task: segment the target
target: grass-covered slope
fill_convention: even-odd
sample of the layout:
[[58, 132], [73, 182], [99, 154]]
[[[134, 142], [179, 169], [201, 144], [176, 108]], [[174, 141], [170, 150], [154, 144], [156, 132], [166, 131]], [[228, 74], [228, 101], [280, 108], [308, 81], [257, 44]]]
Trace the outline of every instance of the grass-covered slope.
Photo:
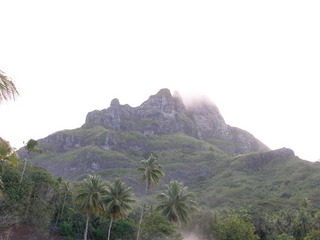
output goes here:
[[320, 164], [308, 162], [295, 157], [288, 149], [281, 149], [274, 151], [252, 153], [227, 160], [225, 167], [221, 168], [218, 174], [208, 179], [202, 179], [194, 188], [200, 197], [201, 203], [206, 204], [213, 208], [227, 206], [235, 207], [246, 206], [260, 206], [274, 210], [279, 209], [287, 208], [293, 205], [297, 206], [301, 199], [305, 198], [309, 198], [314, 205], [318, 205], [320, 200]]
[[[307, 162], [295, 157], [293, 151], [289, 149], [251, 153], [235, 156], [221, 150], [228, 148], [228, 144], [220, 141], [205, 141], [180, 133], [157, 136], [146, 136], [139, 132], [119, 132], [107, 129], [101, 126], [97, 126], [90, 128], [82, 128], [58, 132], [40, 141], [40, 146], [45, 150], [44, 154], [32, 155], [32, 163], [46, 168], [55, 176], [62, 176], [67, 179], [79, 181], [87, 174], [95, 173], [100, 175], [106, 180], [111, 181], [116, 177], [120, 177], [140, 195], [143, 190], [143, 185], [139, 180], [139, 175], [136, 169], [139, 165], [140, 160], [148, 158], [151, 153], [157, 157], [166, 175], [162, 180], [162, 184], [167, 183], [173, 179], [185, 182], [198, 197], [198, 202], [213, 208], [226, 206], [255, 205], [275, 209], [297, 204], [302, 198], [307, 197], [312, 200], [314, 204], [320, 203], [320, 166], [316, 163]], [[154, 187], [153, 192], [158, 190]]]
[[[200, 176], [211, 177], [215, 169], [207, 166], [215, 162], [229, 158], [229, 156], [210, 143], [180, 133], [158, 136], [146, 136], [138, 132], [120, 132], [112, 131], [100, 126], [97, 126], [92, 128], [84, 129], [67, 130], [56, 133], [44, 139], [40, 140], [40, 145], [44, 150], [43, 154], [31, 155], [32, 163], [46, 168], [55, 176], [62, 176], [67, 179], [74, 180], [82, 179], [85, 174], [89, 174], [94, 172], [101, 175], [107, 180], [112, 181], [114, 177], [120, 177], [130, 185], [140, 189], [139, 175], [136, 169], [139, 165], [140, 161], [147, 158], [153, 153], [158, 158], [166, 174], [163, 180], [164, 184], [172, 179], [177, 179], [181, 181], [192, 182]], [[21, 149], [20, 156], [25, 155]]]

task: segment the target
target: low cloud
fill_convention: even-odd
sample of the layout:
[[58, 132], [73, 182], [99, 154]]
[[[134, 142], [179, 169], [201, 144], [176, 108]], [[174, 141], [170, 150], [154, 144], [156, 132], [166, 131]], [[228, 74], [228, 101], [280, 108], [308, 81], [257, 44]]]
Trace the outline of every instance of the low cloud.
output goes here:
[[183, 102], [186, 108], [189, 109], [197, 108], [204, 105], [212, 105], [216, 106], [212, 100], [208, 97], [205, 95], [200, 93], [196, 94], [180, 94], [180, 93], [176, 91], [173, 93], [173, 97], [178, 98], [180, 98]]

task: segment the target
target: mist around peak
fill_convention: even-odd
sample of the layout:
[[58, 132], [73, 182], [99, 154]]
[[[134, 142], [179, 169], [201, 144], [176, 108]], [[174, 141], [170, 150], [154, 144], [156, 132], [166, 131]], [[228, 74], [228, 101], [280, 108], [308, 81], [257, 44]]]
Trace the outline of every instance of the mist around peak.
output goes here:
[[171, 95], [175, 98], [177, 98], [181, 100], [184, 104], [187, 110], [198, 108], [204, 106], [212, 106], [217, 107], [213, 101], [206, 95], [202, 93], [187, 93], [179, 94], [181, 93], [177, 91], [173, 91], [175, 92]]

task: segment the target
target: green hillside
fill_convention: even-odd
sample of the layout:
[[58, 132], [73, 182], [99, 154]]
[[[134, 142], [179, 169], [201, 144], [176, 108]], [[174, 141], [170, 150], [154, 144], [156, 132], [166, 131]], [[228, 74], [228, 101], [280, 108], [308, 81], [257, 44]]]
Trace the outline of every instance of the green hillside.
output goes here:
[[[41, 147], [46, 150], [44, 154], [32, 156], [32, 163], [47, 169], [55, 176], [62, 176], [67, 179], [75, 181], [82, 180], [87, 174], [94, 173], [102, 176], [105, 180], [112, 181], [115, 177], [119, 177], [141, 194], [143, 190], [137, 170], [140, 160], [148, 158], [151, 153], [158, 158], [165, 174], [162, 185], [173, 179], [185, 182], [197, 196], [200, 203], [211, 208], [230, 206], [256, 205], [276, 210], [282, 208], [296, 205], [302, 198], [307, 197], [316, 205], [320, 200], [320, 189], [320, 164], [308, 162], [295, 157], [293, 152], [288, 149], [250, 153], [234, 156], [221, 150], [210, 141], [199, 140], [181, 133], [157, 136], [145, 136], [138, 132], [115, 132], [99, 126], [93, 128], [68, 130], [59, 133], [80, 139], [86, 146], [63, 151], [61, 146], [40, 141]], [[106, 149], [98, 145], [105, 140], [107, 134], [117, 140], [117, 149]], [[134, 146], [135, 148], [126, 149], [126, 146]]]

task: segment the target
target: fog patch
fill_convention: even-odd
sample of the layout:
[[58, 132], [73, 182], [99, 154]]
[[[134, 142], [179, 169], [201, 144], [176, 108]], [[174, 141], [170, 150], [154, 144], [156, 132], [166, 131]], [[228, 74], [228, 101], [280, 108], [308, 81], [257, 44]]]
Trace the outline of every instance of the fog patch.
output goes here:
[[180, 94], [179, 92], [175, 91], [172, 96], [175, 98], [180, 99], [184, 104], [187, 110], [188, 110], [201, 107], [202, 106], [216, 106], [212, 100], [204, 94], [199, 93], [197, 94], [185, 94]]

